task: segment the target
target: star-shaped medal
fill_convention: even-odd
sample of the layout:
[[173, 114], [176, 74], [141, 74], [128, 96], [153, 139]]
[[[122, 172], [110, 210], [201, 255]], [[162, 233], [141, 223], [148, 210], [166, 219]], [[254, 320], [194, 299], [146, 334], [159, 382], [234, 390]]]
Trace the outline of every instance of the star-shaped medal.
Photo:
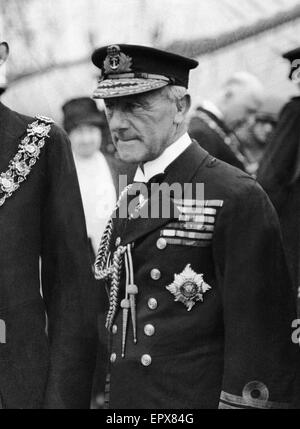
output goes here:
[[198, 274], [191, 269], [191, 264], [188, 264], [182, 273], [174, 275], [174, 282], [165, 288], [172, 293], [175, 297], [175, 302], [182, 302], [186, 306], [188, 311], [192, 309], [196, 302], [200, 301], [203, 302], [203, 295], [212, 288], [204, 282], [203, 278], [203, 274]]

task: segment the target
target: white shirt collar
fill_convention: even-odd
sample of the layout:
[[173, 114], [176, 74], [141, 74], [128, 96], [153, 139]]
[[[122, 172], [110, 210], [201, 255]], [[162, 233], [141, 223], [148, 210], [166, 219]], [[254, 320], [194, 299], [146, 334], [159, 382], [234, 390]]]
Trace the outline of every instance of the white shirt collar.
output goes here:
[[204, 100], [206, 101], [203, 101], [202, 106], [205, 110], [207, 110], [213, 114], [218, 118], [222, 120], [224, 117], [224, 116], [220, 109], [212, 102], [208, 100]]
[[153, 177], [158, 174], [164, 173], [165, 169], [177, 158], [184, 152], [191, 143], [191, 139], [187, 133], [182, 136], [175, 142], [164, 150], [164, 151], [159, 157], [154, 160], [146, 162], [143, 167], [144, 171], [138, 166], [134, 179], [135, 182], [142, 182], [147, 183]]

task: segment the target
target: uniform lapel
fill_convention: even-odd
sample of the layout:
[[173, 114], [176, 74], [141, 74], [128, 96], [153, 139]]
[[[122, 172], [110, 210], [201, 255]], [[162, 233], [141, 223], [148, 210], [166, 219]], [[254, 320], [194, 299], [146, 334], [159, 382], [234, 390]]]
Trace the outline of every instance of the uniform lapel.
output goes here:
[[[197, 142], [193, 142], [167, 169], [165, 178], [159, 191], [157, 187], [140, 211], [140, 216], [135, 219], [131, 219], [127, 221], [122, 232], [122, 244], [124, 245], [137, 240], [160, 228], [166, 224], [172, 219], [177, 219], [180, 213], [170, 196], [169, 187], [176, 183], [182, 187], [186, 184], [191, 183], [193, 177], [198, 169], [204, 162], [209, 154], [199, 146]], [[168, 209], [163, 213], [166, 214], [169, 210], [169, 215], [162, 216], [161, 208]], [[153, 214], [159, 214], [159, 217], [153, 217]]]

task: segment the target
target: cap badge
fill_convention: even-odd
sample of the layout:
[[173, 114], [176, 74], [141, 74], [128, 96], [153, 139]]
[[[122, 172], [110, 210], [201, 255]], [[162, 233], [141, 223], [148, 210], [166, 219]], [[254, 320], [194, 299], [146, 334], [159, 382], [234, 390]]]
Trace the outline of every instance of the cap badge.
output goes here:
[[132, 58], [128, 56], [121, 52], [120, 47], [117, 45], [112, 45], [107, 48], [107, 55], [105, 59], [103, 64], [105, 73], [107, 74], [112, 73], [122, 73], [131, 72], [132, 60]]
[[291, 74], [291, 80], [297, 84], [298, 83], [300, 83], [300, 59], [297, 59], [292, 62], [292, 66], [293, 70]]
[[196, 302], [200, 301], [203, 302], [203, 295], [212, 288], [204, 282], [203, 278], [203, 274], [198, 274], [192, 270], [190, 264], [188, 264], [182, 273], [174, 275], [175, 279], [173, 283], [166, 287], [167, 290], [172, 293], [175, 297], [175, 302], [182, 302], [186, 306], [188, 311], [192, 309]]

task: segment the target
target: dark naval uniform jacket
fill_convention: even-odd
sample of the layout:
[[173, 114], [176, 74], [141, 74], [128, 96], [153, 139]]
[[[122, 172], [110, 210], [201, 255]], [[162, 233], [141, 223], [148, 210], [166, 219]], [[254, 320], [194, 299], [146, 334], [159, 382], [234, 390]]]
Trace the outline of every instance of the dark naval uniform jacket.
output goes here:
[[27, 117], [12, 111], [0, 103], [0, 264], [0, 319], [1, 323], [0, 356], [0, 408], [88, 408], [89, 404], [96, 349], [96, 333], [93, 306], [88, 303], [96, 301], [90, 288], [93, 278], [89, 256], [83, 212], [78, 183], [69, 143], [65, 133], [45, 118], [36, 119]]
[[244, 163], [245, 159], [239, 149], [240, 143], [238, 139], [228, 128], [222, 120], [213, 113], [203, 107], [199, 107], [195, 116], [191, 118], [189, 126], [189, 132], [190, 136], [198, 141], [202, 148], [209, 152], [209, 154], [227, 163], [244, 171], [245, 167]]
[[[104, 235], [96, 264], [96, 274], [108, 288], [110, 303], [107, 315], [107, 326], [110, 331], [110, 360], [107, 381], [107, 406], [111, 408], [182, 409], [239, 408], [286, 408], [291, 404], [298, 347], [291, 342], [291, 324], [295, 316], [292, 289], [283, 251], [277, 218], [274, 209], [266, 195], [253, 179], [241, 171], [213, 158], [194, 141], [166, 170], [162, 184], [191, 184], [192, 194], [187, 193], [187, 198], [175, 199], [165, 190], [160, 193], [153, 191], [150, 198], [138, 203], [128, 220], [121, 218], [120, 213], [134, 201], [124, 192], [117, 211]], [[150, 206], [162, 200], [172, 208], [169, 216], [146, 219]], [[204, 195], [195, 191], [194, 184], [204, 184]]]

